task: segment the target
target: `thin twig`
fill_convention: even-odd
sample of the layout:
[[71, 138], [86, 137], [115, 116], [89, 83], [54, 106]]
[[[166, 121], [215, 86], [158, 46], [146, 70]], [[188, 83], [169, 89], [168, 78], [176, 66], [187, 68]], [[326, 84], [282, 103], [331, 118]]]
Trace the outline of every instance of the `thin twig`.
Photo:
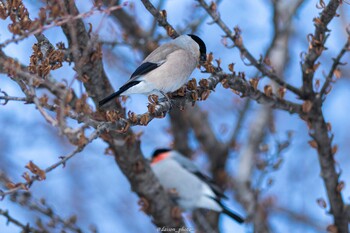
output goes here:
[[49, 206], [46, 200], [42, 198], [39, 200], [33, 197], [32, 193], [17, 192], [12, 195], [11, 196], [10, 200], [15, 203], [28, 208], [30, 210], [34, 212], [36, 211], [36, 212], [49, 218], [49, 222], [50, 226], [54, 225], [55, 227], [59, 227], [56, 225], [60, 224], [62, 227], [61, 232], [65, 229], [69, 229], [70, 231], [68, 232], [73, 232], [80, 233], [84, 232], [80, 228], [75, 221], [72, 221], [72, 217], [64, 218], [57, 214], [53, 208]]
[[57, 120], [56, 120], [52, 117], [45, 111], [41, 105], [40, 101], [39, 100], [36, 95], [35, 88], [31, 86], [30, 89], [32, 93], [33, 99], [33, 101], [39, 111], [42, 115], [46, 121], [54, 127], [56, 127], [58, 124]]
[[5, 105], [10, 101], [20, 101], [27, 102], [28, 100], [28, 98], [24, 97], [20, 97], [10, 96], [5, 92], [0, 89], [0, 93], [4, 94], [2, 95], [4, 96], [0, 96], [0, 100], [4, 100], [3, 104], [2, 102], [1, 105]]
[[28, 233], [31, 232], [43, 232], [29, 226], [29, 224], [26, 224], [26, 225], [22, 223], [13, 217], [9, 214], [8, 210], [4, 210], [0, 209], [0, 215], [4, 216], [7, 219], [7, 223], [12, 223], [17, 226], [21, 228], [23, 231], [24, 232]]
[[336, 58], [333, 58], [333, 63], [331, 68], [326, 78], [326, 80], [322, 87], [320, 92], [321, 98], [325, 95], [328, 88], [329, 88], [331, 81], [332, 83], [334, 73], [338, 66], [341, 65], [340, 59], [341, 59], [346, 52], [349, 52], [350, 48], [350, 37], [349, 37], [346, 43]]
[[16, 43], [32, 35], [40, 34], [44, 32], [44, 31], [57, 26], [61, 26], [69, 22], [80, 19], [88, 17], [96, 13], [101, 13], [110, 14], [110, 12], [114, 11], [119, 10], [125, 6], [126, 6], [126, 4], [122, 4], [124, 5], [121, 5], [110, 7], [104, 10], [98, 9], [91, 9], [90, 11], [79, 14], [74, 16], [70, 15], [64, 16], [60, 18], [58, 18], [51, 22], [50, 24], [42, 26], [36, 29], [29, 31], [21, 36], [6, 40], [2, 43], [0, 44], [0, 48], [4, 48], [5, 47], [11, 43]]
[[157, 10], [149, 0], [141, 0], [146, 9], [151, 13], [158, 22], [160, 26], [164, 27], [166, 29], [167, 33], [170, 37], [175, 38], [179, 36], [179, 35], [173, 27], [168, 22], [165, 16], [160, 13], [159, 10]]
[[[90, 134], [89, 138], [82, 144], [76, 147], [72, 152], [65, 156], [60, 157], [62, 158], [62, 159], [52, 165], [48, 167], [44, 170], [45, 174], [50, 172], [56, 168], [61, 165], [65, 165], [68, 160], [72, 158], [80, 152], [89, 144], [94, 140], [99, 137], [100, 134], [107, 128], [107, 124], [102, 124], [98, 126], [96, 130]], [[10, 189], [6, 191], [1, 191], [0, 193], [0, 197], [3, 197], [2, 198], [19, 190], [22, 189], [23, 185], [18, 185], [17, 187]], [[27, 188], [31, 186], [35, 181], [40, 180], [40, 177], [37, 175], [33, 176], [32, 176], [30, 180], [23, 184]]]

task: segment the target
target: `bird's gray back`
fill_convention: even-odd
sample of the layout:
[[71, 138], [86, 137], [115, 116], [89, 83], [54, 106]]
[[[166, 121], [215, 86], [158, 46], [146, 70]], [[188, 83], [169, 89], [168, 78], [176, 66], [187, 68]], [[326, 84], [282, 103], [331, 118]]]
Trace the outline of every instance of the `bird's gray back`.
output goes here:
[[158, 62], [162, 61], [166, 60], [167, 56], [173, 52], [182, 48], [174, 44], [170, 43], [167, 44], [164, 44], [160, 46], [156, 49], [150, 54], [146, 57], [142, 63], [149, 62], [156, 63], [160, 63]]

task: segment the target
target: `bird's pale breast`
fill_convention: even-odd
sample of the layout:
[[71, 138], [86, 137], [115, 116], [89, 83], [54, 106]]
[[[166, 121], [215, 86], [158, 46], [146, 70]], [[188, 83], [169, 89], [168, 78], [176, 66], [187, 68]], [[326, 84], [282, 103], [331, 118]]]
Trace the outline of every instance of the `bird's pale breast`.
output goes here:
[[145, 75], [145, 78], [151, 82], [154, 86], [156, 88], [166, 93], [175, 91], [185, 84], [191, 74], [197, 65], [197, 60], [191, 53], [186, 51], [182, 49], [178, 49], [167, 56], [165, 63], [161, 65], [161, 66]]

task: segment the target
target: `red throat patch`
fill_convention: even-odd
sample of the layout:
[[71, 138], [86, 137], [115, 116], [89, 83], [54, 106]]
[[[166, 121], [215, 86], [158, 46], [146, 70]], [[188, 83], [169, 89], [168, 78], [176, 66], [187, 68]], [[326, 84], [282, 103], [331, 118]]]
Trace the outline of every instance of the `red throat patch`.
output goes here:
[[158, 155], [154, 158], [152, 160], [151, 164], [155, 164], [161, 161], [169, 156], [170, 152], [169, 150], [168, 152], [164, 152]]

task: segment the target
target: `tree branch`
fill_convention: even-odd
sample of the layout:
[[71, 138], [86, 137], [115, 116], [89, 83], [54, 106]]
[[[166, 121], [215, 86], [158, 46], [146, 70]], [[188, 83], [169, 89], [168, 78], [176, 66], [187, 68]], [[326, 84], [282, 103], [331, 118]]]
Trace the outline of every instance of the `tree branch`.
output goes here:
[[[261, 184], [258, 183], [257, 187], [254, 187], [253, 183], [254, 175], [257, 169], [257, 161], [259, 161], [260, 147], [267, 135], [268, 126], [270, 125], [273, 120], [273, 113], [271, 108], [264, 106], [259, 106], [258, 110], [254, 112], [255, 118], [250, 122], [248, 132], [248, 138], [243, 144], [239, 154], [239, 162], [237, 179], [235, 183], [237, 199], [241, 202], [247, 211], [249, 218], [253, 222], [254, 228], [254, 232], [264, 233], [271, 232], [269, 221], [269, 202], [265, 203], [261, 198], [260, 191], [259, 189]], [[283, 79], [283, 74], [288, 62], [288, 58], [289, 50], [287, 46], [282, 46], [288, 44], [290, 36], [292, 16], [294, 16], [300, 5], [300, 1], [293, 4], [286, 5], [284, 1], [272, 1], [273, 5], [273, 14], [274, 36], [266, 55], [274, 69], [274, 73]], [[271, 83], [272, 87], [276, 88], [277, 84]], [[262, 177], [267, 173], [266, 169], [261, 176]]]
[[19, 221], [11, 216], [7, 210], [4, 210], [0, 209], [0, 215], [4, 216], [7, 220], [7, 223], [12, 223], [17, 226], [21, 228], [23, 231], [21, 232], [28, 233], [32, 232], [39, 233], [43, 233], [46, 231], [42, 231], [29, 226], [29, 224], [24, 224]]
[[344, 54], [350, 50], [350, 36], [349, 36], [347, 41], [340, 52], [335, 59], [334, 57], [333, 59], [333, 63], [331, 68], [326, 78], [326, 80], [322, 87], [320, 93], [322, 99], [328, 90], [332, 81], [333, 81], [333, 77], [338, 66], [342, 64], [340, 61]]
[[272, 207], [272, 211], [277, 212], [276, 214], [280, 215], [281, 214], [287, 215], [290, 218], [295, 222], [299, 222], [311, 228], [317, 232], [324, 232], [325, 228], [320, 222], [313, 218], [302, 212], [297, 212], [289, 209], [285, 207], [278, 206], [276, 207]]
[[159, 26], [160, 26], [164, 27], [167, 33], [170, 37], [175, 38], [179, 36], [179, 35], [176, 31], [168, 22], [165, 14], [164, 13], [163, 11], [162, 15], [159, 10], [157, 10], [149, 0], [141, 0], [146, 9], [151, 13], [158, 22]]
[[[115, 11], [111, 12], [111, 16], [117, 20], [122, 27], [124, 31], [127, 36], [127, 42], [131, 44], [133, 48], [137, 48], [138, 49], [143, 53], [143, 57], [145, 57], [149, 54], [157, 47], [157, 43], [154, 43], [154, 41], [150, 39], [150, 35], [142, 28], [140, 26], [133, 16], [129, 15], [124, 9], [119, 10], [121, 11]], [[108, 7], [119, 4], [120, 1], [107, 0], [103, 0], [104, 5]], [[96, 3], [100, 0], [95, 0]]]
[[[76, 221], [76, 216], [74, 215], [67, 217], [69, 218], [64, 218], [57, 214], [53, 208], [49, 206], [47, 202], [44, 198], [40, 198], [40, 200], [35, 199], [30, 192], [22, 193], [24, 192], [16, 192], [11, 195], [10, 200], [15, 203], [25, 207], [32, 211], [32, 212], [36, 212], [43, 216], [48, 217], [47, 226], [54, 227], [57, 229], [58, 225], [61, 226], [61, 231], [68, 230], [70, 231], [68, 232], [83, 233], [82, 229], [77, 225]], [[41, 217], [38, 217], [36, 222], [42, 222]], [[40, 227], [46, 227], [46, 224], [41, 224]], [[48, 232], [48, 229], [45, 229], [45, 232]]]
[[[166, 226], [171, 227], [179, 227], [184, 226], [182, 220], [172, 216], [172, 210], [174, 206], [166, 192], [160, 185], [147, 162], [140, 151], [140, 143], [136, 135], [135, 136], [129, 128], [124, 135], [114, 131], [110, 131], [103, 134], [103, 139], [109, 144], [109, 149], [113, 152], [115, 159], [121, 170], [128, 179], [134, 192], [136, 192], [141, 199], [143, 204], [143, 210], [148, 214], [152, 215], [155, 224], [160, 227]], [[62, 25], [62, 28], [68, 40], [72, 52], [75, 65], [75, 69], [80, 77], [86, 77], [88, 78], [84, 85], [89, 95], [93, 100], [96, 106], [101, 99], [107, 94], [114, 92], [103, 68], [100, 52], [100, 48], [90, 36], [86, 30], [82, 20], [78, 20]], [[63, 7], [68, 15], [79, 15], [79, 13], [73, 0], [65, 0]], [[121, 113], [125, 113], [119, 102], [113, 102], [107, 104], [107, 108], [112, 108]], [[53, 0], [50, 4], [56, 4]]]
[[[138, 125], [146, 125], [156, 117], [164, 117], [166, 112], [167, 112], [173, 107], [183, 108], [185, 106], [190, 103], [194, 104], [196, 101], [205, 100], [210, 95], [210, 90], [214, 90], [217, 84], [221, 82], [225, 88], [229, 88], [236, 92], [241, 98], [246, 97], [256, 101], [259, 103], [270, 107], [276, 109], [284, 110], [292, 114], [298, 114], [302, 116], [305, 114], [302, 109], [301, 105], [279, 98], [274, 94], [268, 95], [254, 88], [245, 78], [243, 74], [229, 74], [223, 72], [213, 73], [209, 78], [200, 80], [201, 82], [206, 84], [201, 85], [197, 85], [194, 89], [185, 91], [180, 97], [177, 92], [172, 98], [170, 102], [168, 101], [154, 103], [150, 103], [148, 112], [139, 115], [129, 114], [129, 118], [125, 119], [121, 119], [114, 124], [123, 129], [128, 129], [129, 126]], [[187, 89], [194, 84], [187, 84]], [[194, 79], [188, 83], [195, 83]]]
[[314, 105], [306, 118], [310, 125], [311, 130], [310, 130], [309, 134], [315, 142], [316, 148], [318, 153], [318, 157], [321, 169], [321, 177], [323, 180], [326, 187], [327, 193], [328, 198], [331, 206], [330, 213], [332, 213], [334, 217], [334, 223], [337, 228], [339, 233], [348, 233], [348, 224], [347, 217], [345, 213], [345, 206], [341, 192], [340, 186], [339, 179], [340, 174], [336, 170], [336, 166], [334, 158], [334, 155], [336, 152], [335, 146], [332, 146], [333, 135], [329, 137], [329, 133], [327, 124], [325, 121], [322, 110], [322, 103], [321, 99], [317, 99], [313, 104]]
[[328, 36], [326, 33], [330, 30], [326, 27], [332, 19], [336, 16], [336, 12], [341, 2], [337, 0], [331, 0], [324, 8], [319, 17], [314, 19], [315, 30], [314, 34], [310, 35], [308, 52], [305, 54], [304, 59], [301, 64], [302, 71], [303, 75], [302, 80], [303, 78], [303, 84], [302, 89], [303, 93], [302, 97], [305, 99], [312, 99], [315, 94], [313, 88], [313, 81], [314, 73], [318, 67], [315, 66], [315, 62], [325, 49], [324, 45]]
[[10, 101], [21, 101], [25, 102], [28, 101], [28, 98], [24, 97], [20, 97], [10, 96], [5, 92], [0, 89], [0, 93], [4, 95], [2, 96], [0, 96], [0, 100], [4, 100], [3, 104], [2, 102], [1, 105], [5, 105]]
[[[83, 150], [84, 148], [94, 140], [99, 137], [99, 136], [102, 132], [106, 130], [106, 125], [102, 125], [96, 130], [90, 134], [89, 138], [82, 138], [81, 144], [75, 148], [72, 152], [65, 156], [61, 156], [59, 161], [50, 166], [43, 170], [43, 171], [45, 175], [61, 165], [65, 165], [67, 161]], [[7, 195], [12, 194], [19, 190], [24, 189], [28, 190], [26, 189], [30, 188], [35, 181], [39, 181], [44, 180], [42, 176], [38, 174], [35, 175], [30, 177], [25, 177], [26, 181], [25, 183], [18, 183], [14, 185], [16, 186], [6, 191], [4, 191], [0, 190], [0, 197], [3, 198]]]
[[280, 85], [286, 88], [294, 93], [299, 96], [303, 95], [302, 94], [301, 90], [285, 82], [284, 80], [277, 76], [277, 75], [273, 70], [269, 69], [266, 65], [261, 62], [256, 60], [252, 54], [247, 50], [243, 44], [243, 43], [242, 39], [240, 35], [240, 31], [237, 27], [234, 34], [228, 27], [221, 19], [218, 13], [212, 10], [210, 6], [204, 1], [206, 0], [197, 0], [199, 3], [207, 12], [212, 18], [217, 25], [226, 33], [226, 37], [230, 38], [234, 44], [239, 50], [243, 56], [249, 60], [251, 64], [257, 68], [262, 74], [268, 77]]
[[183, 110], [176, 108], [172, 109], [169, 113], [171, 125], [171, 130], [173, 137], [173, 148], [178, 151], [182, 154], [190, 158], [193, 152], [189, 145], [189, 134], [191, 127], [187, 119], [187, 112], [188, 112], [192, 113], [194, 109], [199, 110], [197, 106], [193, 106], [193, 108], [186, 106], [187, 107]]
[[303, 81], [303, 94], [309, 101], [311, 108], [306, 117], [305, 118], [311, 128], [309, 135], [314, 139], [309, 143], [317, 149], [319, 162], [321, 169], [321, 176], [326, 187], [327, 193], [331, 208], [330, 211], [334, 217], [334, 224], [339, 233], [347, 233], [349, 230], [348, 221], [345, 212], [345, 205], [342, 197], [339, 179], [340, 174], [336, 170], [336, 165], [334, 159], [334, 155], [336, 152], [336, 146], [332, 146], [333, 135], [330, 136], [328, 131], [329, 127], [328, 127], [323, 114], [322, 107], [323, 100], [319, 94], [315, 94], [313, 87], [313, 79], [316, 68], [315, 62], [322, 53], [325, 48], [324, 45], [329, 34], [327, 34], [328, 30], [327, 26], [332, 19], [338, 14], [336, 12], [341, 2], [336, 0], [330, 0], [327, 6], [322, 6], [323, 10], [320, 17], [314, 19], [315, 25], [315, 30], [314, 34], [309, 36], [310, 40], [308, 52], [306, 54], [302, 63]]

